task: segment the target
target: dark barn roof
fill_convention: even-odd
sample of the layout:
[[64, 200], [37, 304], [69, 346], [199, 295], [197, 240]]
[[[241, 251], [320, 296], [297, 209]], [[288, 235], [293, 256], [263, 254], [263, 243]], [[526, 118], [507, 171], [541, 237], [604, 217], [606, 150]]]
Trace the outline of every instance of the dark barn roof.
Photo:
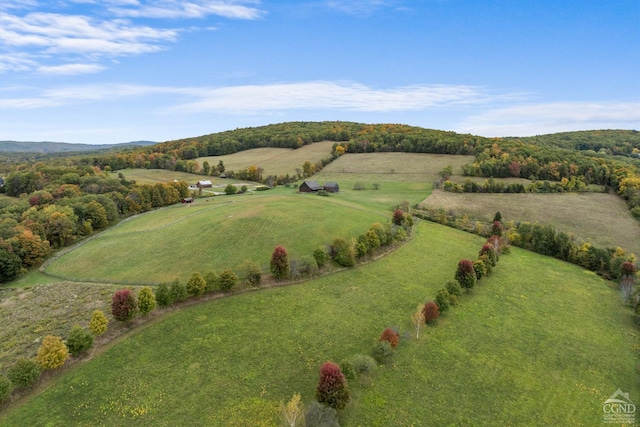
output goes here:
[[316, 181], [308, 180], [302, 183], [299, 188], [299, 191], [304, 192], [314, 191], [318, 191], [323, 189], [323, 187], [319, 185]]

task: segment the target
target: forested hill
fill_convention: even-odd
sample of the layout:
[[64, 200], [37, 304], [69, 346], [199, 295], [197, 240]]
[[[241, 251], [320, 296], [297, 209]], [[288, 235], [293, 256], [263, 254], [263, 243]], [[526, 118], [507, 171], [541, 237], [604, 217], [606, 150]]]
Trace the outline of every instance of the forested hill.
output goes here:
[[285, 148], [296, 148], [316, 142], [325, 140], [349, 143], [342, 144], [347, 152], [382, 152], [389, 151], [458, 154], [472, 154], [476, 147], [482, 146], [491, 140], [483, 137], [398, 124], [366, 124], [350, 122], [290, 122], [251, 128], [239, 129], [195, 137], [165, 142], [155, 147], [160, 153], [177, 152], [181, 158], [186, 160], [202, 156], [223, 155], [254, 148], [268, 147]]
[[138, 141], [116, 144], [101, 144], [97, 145], [91, 144], [78, 144], [59, 142], [50, 142], [46, 141], [38, 142], [8, 141], [0, 141], [0, 152], [35, 153], [43, 153], [47, 154], [52, 153], [83, 152], [89, 151], [117, 149], [131, 147], [139, 147], [152, 145], [157, 143], [150, 141]]
[[519, 138], [502, 138], [506, 141], [519, 141], [527, 144], [581, 151], [588, 155], [608, 155], [631, 156], [640, 158], [640, 131], [634, 130], [592, 130], [590, 131], [580, 131], [559, 133]]

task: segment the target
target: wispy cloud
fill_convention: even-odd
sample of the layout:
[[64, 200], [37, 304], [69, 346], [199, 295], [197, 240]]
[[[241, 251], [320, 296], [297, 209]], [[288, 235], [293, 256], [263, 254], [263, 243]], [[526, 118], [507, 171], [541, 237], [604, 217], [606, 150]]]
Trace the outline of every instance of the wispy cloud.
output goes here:
[[[177, 41], [182, 29], [170, 28], [160, 28], [139, 23], [139, 19], [154, 18], [169, 20], [202, 18], [213, 15], [233, 19], [256, 19], [263, 15], [258, 1], [246, 0], [193, 0], [189, 1], [169, 0], [108, 0], [104, 1], [72, 0], [53, 2], [45, 6], [34, 1], [2, 0], [0, 7], [0, 72], [17, 71], [51, 72], [55, 70], [73, 69], [80, 70], [75, 64], [100, 61], [116, 57], [139, 55], [165, 49], [168, 45]], [[84, 3], [83, 8], [92, 8], [92, 16], [65, 13], [70, 3]], [[85, 71], [95, 72], [103, 69], [104, 65], [97, 64], [90, 68], [85, 66]], [[14, 60], [21, 57], [22, 62]], [[14, 58], [11, 62], [6, 58]]]
[[66, 65], [50, 66], [39, 66], [38, 71], [44, 74], [65, 75], [69, 75], [90, 74], [98, 72], [104, 69], [104, 67], [96, 64], [64, 64]]
[[313, 81], [309, 82], [238, 86], [209, 89], [201, 93], [201, 99], [174, 107], [171, 111], [184, 112], [228, 112], [240, 114], [262, 111], [305, 109], [373, 112], [416, 111], [428, 108], [472, 105], [484, 103], [497, 96], [489, 94], [484, 88], [459, 85], [416, 85], [382, 89], [374, 89], [361, 84], [344, 82]]
[[116, 15], [126, 17], [165, 18], [202, 18], [211, 15], [215, 15], [227, 18], [236, 19], [256, 19], [262, 16], [264, 12], [256, 6], [260, 3], [256, 1], [225, 1], [207, 0], [191, 1], [169, 0], [163, 0], [159, 1], [127, 2], [120, 2], [109, 9]]
[[528, 136], [574, 130], [595, 129], [638, 129], [640, 125], [640, 102], [554, 102], [552, 103], [526, 104], [494, 109], [472, 116], [460, 123], [456, 130], [488, 136]]
[[221, 113], [242, 114], [294, 110], [325, 110], [371, 112], [387, 112], [418, 111], [431, 108], [462, 108], [474, 105], [480, 105], [500, 99], [511, 99], [518, 94], [492, 94], [484, 88], [459, 85], [418, 85], [378, 89], [355, 83], [343, 82], [313, 81], [308, 82], [222, 87], [172, 87], [116, 84], [71, 86], [31, 93], [27, 98], [0, 98], [0, 108], [41, 108], [131, 97], [169, 95], [185, 101], [171, 107], [166, 110], [172, 113]]

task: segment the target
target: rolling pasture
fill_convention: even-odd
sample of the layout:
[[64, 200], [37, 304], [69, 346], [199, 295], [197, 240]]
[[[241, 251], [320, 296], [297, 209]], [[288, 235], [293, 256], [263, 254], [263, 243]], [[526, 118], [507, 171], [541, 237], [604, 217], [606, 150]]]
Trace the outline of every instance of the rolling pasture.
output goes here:
[[[242, 293], [170, 312], [100, 349], [91, 358], [55, 378], [32, 396], [0, 414], [0, 425], [173, 425], [276, 426], [278, 405], [299, 391], [305, 403], [312, 401], [320, 366], [325, 360], [341, 361], [357, 354], [368, 354], [384, 327], [398, 327], [403, 338], [392, 366], [380, 366], [370, 377], [351, 382], [352, 400], [340, 417], [341, 425], [600, 425], [603, 401], [619, 388], [638, 400], [638, 332], [612, 284], [578, 267], [516, 248], [502, 258], [492, 276], [484, 279], [433, 327], [426, 327], [418, 340], [411, 329], [410, 315], [453, 277], [458, 260], [477, 257], [483, 238], [424, 221], [418, 223], [413, 240], [378, 261], [295, 285]], [[629, 236], [637, 225], [620, 222], [629, 216], [622, 202], [606, 194], [472, 195], [431, 192], [439, 171], [450, 164], [455, 172], [473, 157], [398, 153], [344, 154], [312, 178], [319, 182], [337, 181], [342, 193], [325, 197], [297, 194], [293, 187], [239, 195], [199, 199], [192, 205], [178, 205], [136, 216], [98, 235], [47, 265], [46, 272], [78, 281], [87, 279], [107, 282], [90, 284], [66, 282], [29, 287], [46, 281], [37, 273], [22, 278], [25, 288], [11, 291], [0, 303], [6, 340], [3, 354], [33, 356], [37, 334], [63, 334], [78, 321], [88, 321], [92, 308], [107, 306], [116, 283], [184, 281], [194, 272], [236, 267], [246, 260], [258, 261], [266, 270], [274, 245], [283, 244], [293, 258], [304, 256], [337, 237], [348, 239], [364, 232], [374, 222], [389, 222], [391, 209], [404, 201], [433, 203], [490, 220], [500, 210], [505, 221], [531, 221], [552, 216], [558, 228], [600, 244], [596, 237], [609, 237], [612, 245], [634, 250]], [[127, 178], [147, 183], [183, 179], [173, 175], [162, 178], [154, 171], [122, 171]], [[224, 159], [227, 170], [255, 165], [268, 168], [258, 160], [238, 166]], [[311, 157], [304, 155], [288, 162], [293, 172]], [[11, 322], [26, 301], [25, 321]], [[9, 341], [13, 335], [25, 335], [28, 341]], [[534, 196], [538, 199], [509, 199], [505, 196]], [[445, 199], [449, 196], [474, 197], [478, 199]], [[251, 156], [253, 150], [228, 156]], [[212, 166], [226, 156], [209, 159]], [[187, 174], [194, 182], [201, 176]]]
[[196, 159], [201, 166], [205, 160], [212, 166], [218, 165], [219, 161], [223, 161], [226, 170], [232, 170], [236, 171], [247, 168], [253, 165], [264, 168], [263, 176], [274, 175], [276, 176], [289, 174], [293, 177], [296, 173], [296, 169], [301, 169], [305, 161], [309, 161], [312, 163], [318, 163], [323, 159], [331, 156], [332, 147], [335, 142], [331, 141], [321, 141], [309, 145], [305, 145], [298, 149], [276, 148], [257, 148], [228, 155], [201, 157]]
[[292, 258], [311, 255], [318, 246], [329, 244], [336, 236], [349, 240], [369, 228], [372, 223], [389, 221], [390, 212], [365, 209], [336, 197], [320, 197], [312, 195], [286, 194], [262, 194], [230, 196], [207, 199], [198, 199], [196, 203], [188, 205], [178, 205], [141, 215], [112, 228], [53, 261], [46, 269], [46, 273], [72, 280], [143, 284], [157, 284], [178, 279], [185, 282], [195, 271], [203, 272], [213, 269], [219, 272], [227, 268], [236, 268], [246, 260], [258, 262], [266, 272], [275, 245], [284, 245]]
[[59, 377], [49, 387], [0, 418], [1, 425], [177, 425], [276, 426], [278, 404], [300, 391], [306, 404], [312, 400], [320, 365], [327, 360], [339, 361], [357, 354], [368, 354], [381, 331], [388, 326], [398, 327], [403, 337], [393, 364], [378, 368], [369, 378], [349, 383], [353, 399], [341, 415], [341, 425], [599, 425], [602, 421], [602, 403], [618, 388], [637, 396], [637, 332], [626, 309], [620, 305], [617, 292], [600, 278], [575, 266], [515, 248], [510, 255], [503, 255], [493, 275], [484, 279], [433, 327], [426, 327], [416, 340], [409, 319], [417, 305], [432, 297], [453, 275], [458, 259], [475, 257], [484, 239], [436, 224], [420, 222], [413, 240], [377, 262], [292, 286], [236, 295], [183, 309], [130, 334], [99, 355]]

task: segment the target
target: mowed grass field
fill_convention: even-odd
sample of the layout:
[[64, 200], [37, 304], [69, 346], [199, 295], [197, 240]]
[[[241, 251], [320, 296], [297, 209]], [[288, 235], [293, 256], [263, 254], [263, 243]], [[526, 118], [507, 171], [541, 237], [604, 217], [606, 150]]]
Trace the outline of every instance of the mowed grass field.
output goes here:
[[227, 268], [235, 269], [247, 260], [258, 262], [267, 274], [271, 255], [276, 245], [284, 245], [292, 259], [311, 255], [318, 246], [330, 244], [337, 236], [349, 241], [364, 232], [375, 222], [386, 223], [390, 221], [391, 211], [366, 209], [345, 199], [293, 193], [289, 189], [288, 194], [273, 192], [205, 199], [198, 199], [194, 204], [174, 206], [135, 217], [112, 228], [53, 261], [46, 269], [46, 273], [73, 280], [144, 284], [157, 284], [178, 279], [185, 282], [195, 271], [203, 273], [213, 269], [219, 272]]
[[291, 176], [296, 175], [296, 169], [301, 169], [306, 160], [315, 164], [326, 158], [331, 156], [332, 147], [335, 142], [331, 141], [321, 141], [301, 147], [297, 149], [275, 148], [259, 148], [243, 151], [229, 155], [201, 157], [196, 159], [201, 166], [205, 160], [212, 166], [217, 166], [222, 160], [226, 170], [238, 171], [253, 165], [258, 166], [264, 169], [263, 174], [264, 178], [270, 175], [276, 176], [289, 174]]
[[442, 208], [466, 214], [473, 218], [480, 218], [491, 222], [496, 211], [501, 212], [504, 222], [513, 221], [525, 221], [533, 223], [551, 224], [561, 231], [573, 233], [581, 239], [601, 247], [614, 247], [619, 246], [640, 256], [640, 223], [632, 217], [624, 201], [615, 195], [602, 193], [522, 194], [458, 194], [435, 190], [419, 205], [431, 208]]
[[617, 292], [597, 276], [569, 264], [518, 249], [502, 257], [492, 276], [481, 281], [475, 289], [442, 317], [438, 326], [424, 329], [419, 339], [415, 339], [409, 320], [417, 305], [432, 297], [454, 273], [459, 258], [474, 258], [484, 239], [432, 223], [420, 222], [413, 239], [395, 252], [374, 263], [293, 286], [267, 289], [212, 301], [176, 312], [125, 337], [100, 355], [66, 373], [40, 393], [0, 417], [0, 425], [90, 425], [95, 426], [172, 425], [277, 426], [277, 405], [299, 391], [305, 403], [312, 401], [321, 363], [328, 360], [340, 361], [355, 354], [368, 354], [383, 328], [395, 326], [403, 333], [394, 364], [378, 368], [368, 380], [351, 382], [352, 401], [340, 416], [342, 426], [439, 425], [464, 425], [589, 426], [602, 424], [602, 403], [619, 388], [638, 400], [637, 329], [631, 324], [629, 311], [620, 304]]

